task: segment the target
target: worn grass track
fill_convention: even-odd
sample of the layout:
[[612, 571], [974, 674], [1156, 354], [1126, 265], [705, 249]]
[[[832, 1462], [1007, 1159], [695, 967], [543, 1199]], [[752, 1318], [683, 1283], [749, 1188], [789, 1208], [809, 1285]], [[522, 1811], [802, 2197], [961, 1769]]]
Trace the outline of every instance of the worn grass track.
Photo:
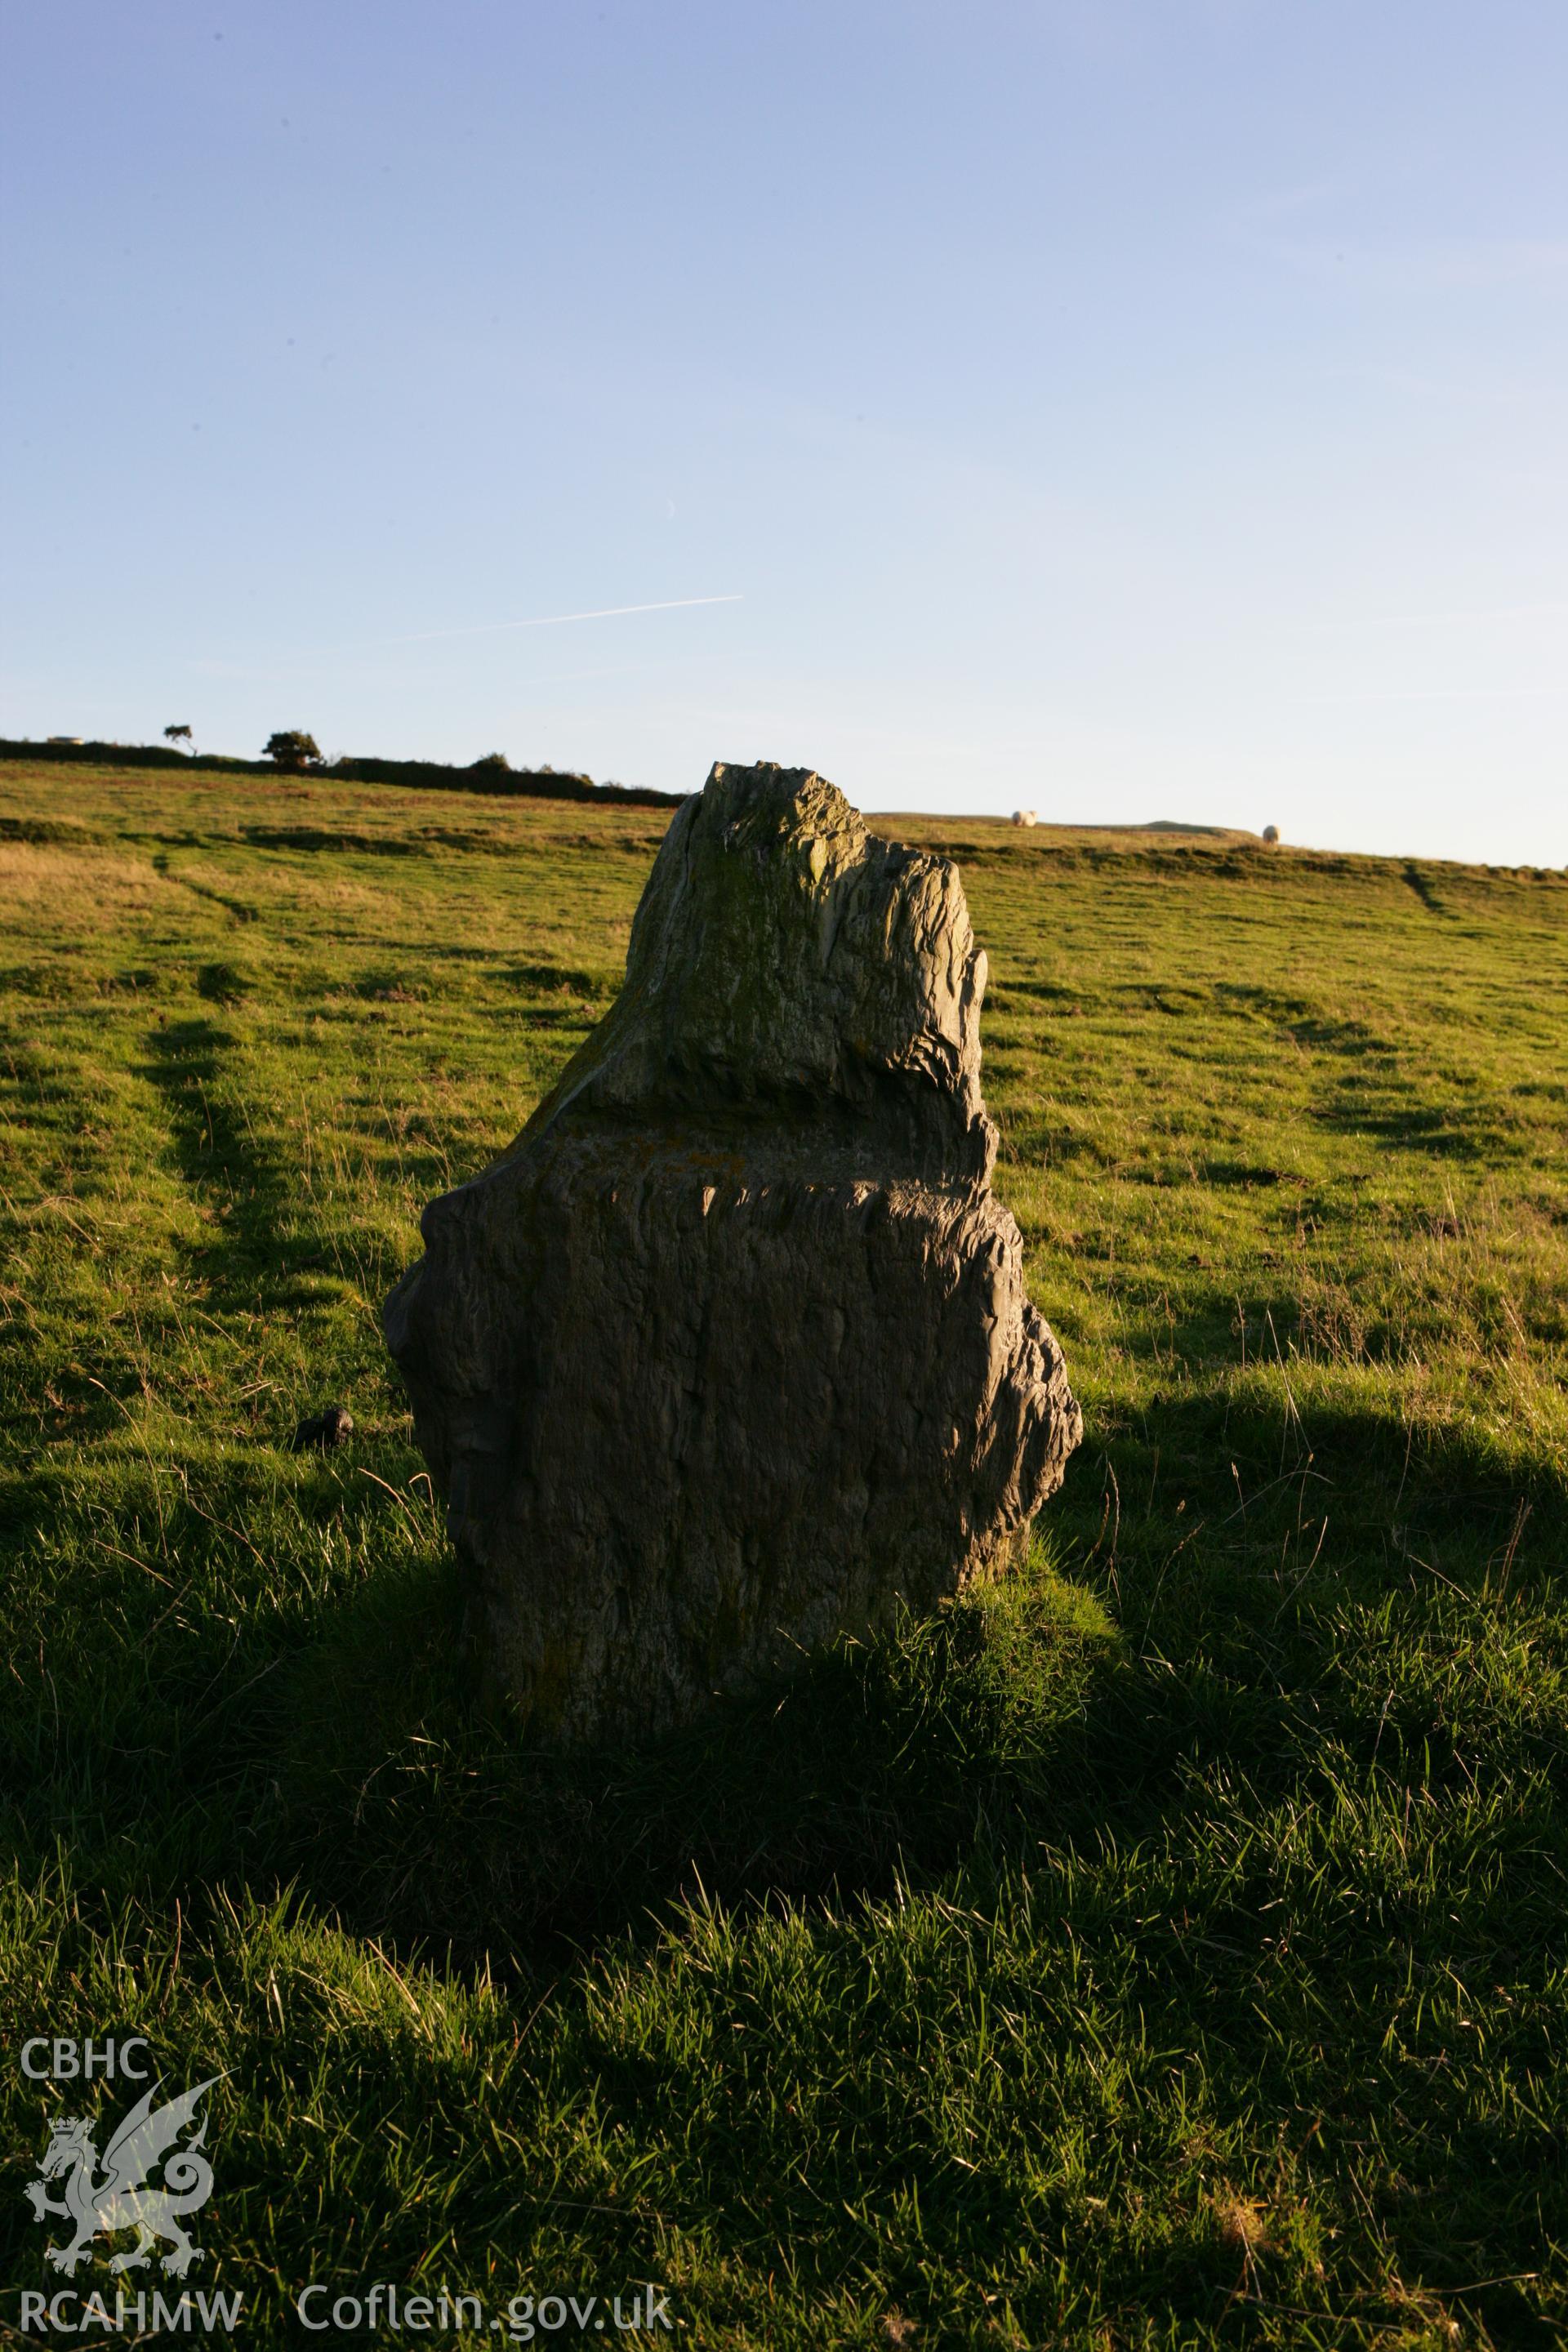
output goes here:
[[[662, 825], [654, 813], [7, 765], [0, 774], [0, 1279], [4, 1890], [0, 1896], [0, 2328], [52, 2277], [22, 2192], [64, 2094], [20, 2077], [23, 2036], [145, 2031], [173, 2084], [230, 2069], [215, 2098], [205, 2281], [246, 2290], [250, 2340], [302, 2340], [288, 2300], [306, 2280], [604, 2296], [652, 2278], [700, 2346], [1550, 2345], [1568, 2336], [1568, 1890], [1563, 1371], [1568, 1364], [1568, 885], [1562, 877], [1275, 853], [1235, 842], [899, 822], [956, 854], [991, 966], [985, 1077], [1036, 1296], [1066, 1345], [1089, 1430], [1028, 1576], [880, 1649], [821, 1659], [795, 1688], [649, 1754], [563, 1766], [468, 1715], [452, 1663], [453, 1590], [436, 1513], [375, 1325], [426, 1200], [503, 1145], [616, 987], [629, 920]], [[323, 1464], [283, 1450], [300, 1415], [336, 1399], [355, 1413], [355, 1447]]]

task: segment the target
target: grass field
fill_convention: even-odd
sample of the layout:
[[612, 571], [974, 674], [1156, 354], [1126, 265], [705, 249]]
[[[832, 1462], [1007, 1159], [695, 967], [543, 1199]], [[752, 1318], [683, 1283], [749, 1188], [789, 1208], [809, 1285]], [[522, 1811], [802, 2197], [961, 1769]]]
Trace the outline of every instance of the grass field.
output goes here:
[[[486, 1163], [614, 995], [659, 814], [7, 765], [0, 773], [4, 1622], [0, 2330], [17, 2330], [20, 2289], [58, 2290], [22, 2192], [68, 2092], [22, 2078], [23, 2037], [145, 2032], [173, 2087], [216, 2074], [201, 2282], [247, 2293], [246, 2341], [304, 2341], [290, 2299], [308, 2280], [510, 2297], [667, 2291], [679, 2337], [700, 2347], [1543, 2346], [1568, 2340], [1568, 1597], [1563, 1549], [1568, 1412], [1568, 879], [1193, 842], [900, 820], [957, 856], [991, 969], [984, 1074], [1035, 1296], [1066, 1347], [1088, 1433], [1025, 1577], [651, 1753], [558, 1763], [465, 1709], [448, 1557], [376, 1320], [428, 1197]], [[356, 1417], [353, 1448], [321, 1461], [286, 1450], [297, 1419], [334, 1400]]]

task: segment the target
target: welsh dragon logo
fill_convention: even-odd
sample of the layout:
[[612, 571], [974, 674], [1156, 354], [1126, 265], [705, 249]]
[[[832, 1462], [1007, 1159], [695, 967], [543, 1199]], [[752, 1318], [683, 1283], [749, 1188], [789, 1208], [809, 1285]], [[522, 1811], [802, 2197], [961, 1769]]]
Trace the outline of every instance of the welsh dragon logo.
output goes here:
[[[213, 2170], [202, 2150], [208, 2123], [205, 2116], [185, 2147], [175, 2146], [180, 2135], [195, 2118], [198, 2103], [221, 2077], [216, 2075], [156, 2107], [153, 2104], [162, 2082], [155, 2082], [120, 2125], [100, 2160], [91, 2117], [59, 2117], [53, 2120], [38, 2178], [24, 2189], [38, 2221], [56, 2215], [75, 2226], [71, 2241], [46, 2248], [47, 2259], [68, 2276], [89, 2253], [94, 2237], [133, 2229], [139, 2233], [135, 2246], [112, 2257], [109, 2268], [117, 2273], [147, 2265], [159, 2241], [170, 2241], [173, 2250], [161, 2259], [163, 2272], [181, 2277], [204, 2252], [183, 2228], [184, 2218], [197, 2212], [212, 2194]], [[62, 2196], [51, 2199], [45, 2184], [63, 2179]], [[149, 2176], [162, 2165], [162, 2186], [149, 2186]]]

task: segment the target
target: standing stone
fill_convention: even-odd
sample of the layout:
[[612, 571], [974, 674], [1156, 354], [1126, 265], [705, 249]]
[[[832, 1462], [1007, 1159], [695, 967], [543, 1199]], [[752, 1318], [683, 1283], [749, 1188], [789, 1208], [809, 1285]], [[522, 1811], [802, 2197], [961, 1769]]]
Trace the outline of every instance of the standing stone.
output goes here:
[[809, 771], [720, 765], [671, 822], [634, 920], [623, 992], [508, 1151], [485, 1172], [426, 1209], [425, 1255], [389, 1297], [384, 1326], [468, 1580], [470, 1635], [487, 1689], [513, 1697], [535, 1733], [569, 1741], [641, 1736], [689, 1720], [718, 1692], [743, 1688], [840, 1634], [873, 1633], [904, 1602], [923, 1611], [1017, 1553], [1082, 1431], [1058, 1346], [1025, 1293], [1019, 1229], [989, 1188], [997, 1139], [980, 1092], [979, 1013], [985, 975], [955, 867], [942, 858], [876, 840], [836, 789]]

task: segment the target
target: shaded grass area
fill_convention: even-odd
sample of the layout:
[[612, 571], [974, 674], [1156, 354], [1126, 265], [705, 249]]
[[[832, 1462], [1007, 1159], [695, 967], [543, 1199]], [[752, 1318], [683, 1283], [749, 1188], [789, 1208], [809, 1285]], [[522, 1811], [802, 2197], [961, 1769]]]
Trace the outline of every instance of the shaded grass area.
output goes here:
[[[466, 1705], [449, 1561], [374, 1321], [429, 1195], [485, 1164], [611, 999], [658, 825], [638, 812], [438, 805], [384, 792], [11, 772], [5, 778], [0, 1531], [5, 1552], [1, 1784], [10, 1858], [0, 1936], [5, 2279], [54, 2284], [22, 2195], [60, 2094], [19, 2077], [24, 2034], [147, 2032], [173, 2084], [231, 2070], [214, 2104], [211, 2270], [252, 2296], [257, 2340], [295, 2338], [286, 2299], [308, 2278], [570, 2294], [657, 2279], [700, 2345], [1545, 2345], [1568, 2332], [1563, 2139], [1568, 1985], [1563, 1504], [1565, 887], [1561, 879], [1289, 855], [1224, 843], [1104, 845], [975, 832], [953, 845], [992, 965], [985, 1076], [1036, 1296], [1067, 1346], [1089, 1433], [1026, 1575], [647, 1753], [552, 1760]], [[282, 1450], [298, 1417], [333, 1400], [354, 1412], [353, 1451], [318, 1462]]]

